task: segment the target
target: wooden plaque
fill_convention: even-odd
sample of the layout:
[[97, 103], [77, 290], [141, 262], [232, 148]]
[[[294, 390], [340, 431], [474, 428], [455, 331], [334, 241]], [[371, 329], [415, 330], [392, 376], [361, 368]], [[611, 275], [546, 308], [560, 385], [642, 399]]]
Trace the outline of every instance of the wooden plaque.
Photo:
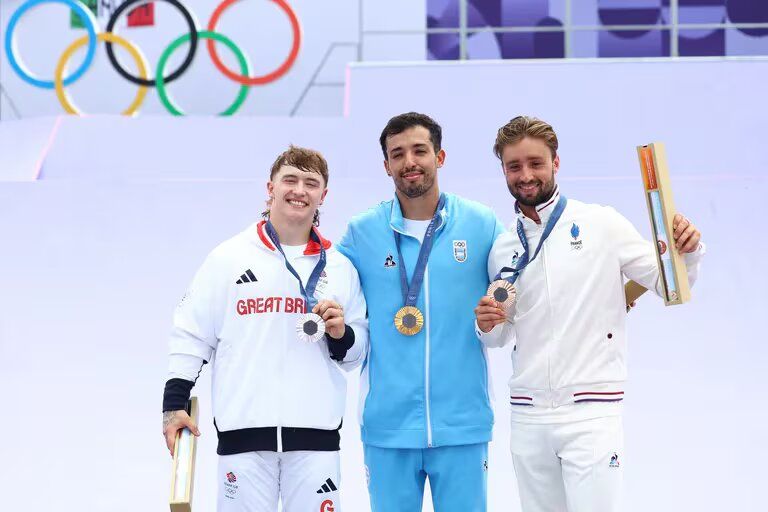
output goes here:
[[[170, 512], [192, 512], [192, 494], [193, 490], [197, 437], [193, 435], [189, 429], [185, 428], [177, 433], [174, 449], [174, 454], [171, 479]], [[197, 398], [192, 396], [187, 405], [187, 412], [196, 425], [199, 415]]]
[[655, 247], [661, 278], [663, 297], [667, 306], [685, 303], [690, 299], [690, 288], [684, 260], [674, 244], [673, 233], [673, 220], [675, 211], [664, 145], [659, 142], [637, 147], [646, 201], [653, 235], [656, 242]]

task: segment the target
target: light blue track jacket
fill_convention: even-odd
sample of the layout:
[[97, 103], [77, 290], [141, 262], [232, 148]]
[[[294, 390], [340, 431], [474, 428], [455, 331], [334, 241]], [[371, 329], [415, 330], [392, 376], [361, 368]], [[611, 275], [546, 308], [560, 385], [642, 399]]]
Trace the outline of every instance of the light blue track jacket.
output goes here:
[[401, 247], [410, 284], [421, 245], [418, 239], [406, 234], [400, 204], [397, 199], [385, 202], [352, 219], [344, 236], [337, 247], [357, 268], [368, 307], [371, 349], [363, 367], [361, 387], [362, 408], [361, 431], [364, 444], [387, 448], [421, 448], [490, 442], [493, 422], [485, 352], [474, 333], [474, 308], [488, 287], [487, 263], [489, 252], [496, 238], [505, 230], [491, 210], [483, 205], [446, 193], [446, 201], [440, 217], [417, 306], [424, 315], [424, 327], [417, 335], [409, 336], [399, 333], [394, 326], [394, 315], [404, 304], [400, 281], [398, 255], [393, 230], [401, 232]]

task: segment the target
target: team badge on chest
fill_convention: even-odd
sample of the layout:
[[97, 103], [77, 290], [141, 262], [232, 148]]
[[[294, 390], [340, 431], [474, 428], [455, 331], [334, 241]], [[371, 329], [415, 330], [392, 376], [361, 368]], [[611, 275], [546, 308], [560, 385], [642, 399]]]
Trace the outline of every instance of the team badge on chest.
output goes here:
[[581, 232], [579, 226], [573, 223], [571, 228], [570, 233], [573, 239], [570, 244], [572, 250], [580, 250], [584, 247], [580, 236]]
[[453, 240], [453, 252], [454, 258], [457, 262], [462, 263], [467, 260], [467, 244], [466, 240]]
[[329, 282], [327, 274], [325, 270], [320, 274], [316, 288], [315, 294], [318, 299], [322, 298], [326, 298], [328, 295], [328, 286]]

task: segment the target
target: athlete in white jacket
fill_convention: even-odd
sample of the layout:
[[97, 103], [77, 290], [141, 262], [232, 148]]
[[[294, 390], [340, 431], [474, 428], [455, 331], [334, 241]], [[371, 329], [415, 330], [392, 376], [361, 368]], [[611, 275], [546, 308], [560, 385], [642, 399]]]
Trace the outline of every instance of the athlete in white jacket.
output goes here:
[[[315, 151], [292, 147], [275, 160], [267, 187], [270, 199], [267, 220], [254, 225], [214, 249], [203, 263], [175, 314], [170, 343], [170, 369], [163, 400], [164, 434], [171, 452], [177, 430], [186, 426], [199, 436], [197, 428], [183, 409], [204, 363], [213, 363], [213, 415], [218, 437], [219, 471], [218, 511], [275, 512], [281, 497], [284, 512], [339, 511], [339, 432], [345, 407], [346, 379], [342, 370], [357, 367], [366, 356], [368, 338], [365, 302], [355, 267], [316, 231], [317, 209], [327, 194], [328, 169], [324, 158]], [[311, 342], [302, 332], [304, 314], [311, 311], [323, 317], [326, 334]]]
[[[612, 208], [562, 198], [554, 179], [559, 167], [557, 138], [550, 124], [520, 115], [499, 130], [494, 150], [501, 161], [509, 190], [516, 199], [516, 227], [497, 238], [488, 260], [489, 279], [495, 280], [503, 267], [521, 269], [515, 282], [516, 304], [508, 310], [487, 296], [482, 298], [476, 310], [478, 337], [488, 347], [513, 344], [512, 358], [514, 373], [510, 380], [511, 426], [511, 449], [523, 512], [616, 512], [620, 506], [623, 435], [620, 414], [626, 376], [626, 355], [624, 278], [632, 279], [661, 296], [660, 277], [653, 244], [643, 239], [631, 223]], [[690, 283], [695, 282], [699, 261], [704, 251], [698, 230], [679, 213], [674, 219], [676, 248], [684, 255]], [[522, 241], [523, 236], [528, 246], [527, 254]]]

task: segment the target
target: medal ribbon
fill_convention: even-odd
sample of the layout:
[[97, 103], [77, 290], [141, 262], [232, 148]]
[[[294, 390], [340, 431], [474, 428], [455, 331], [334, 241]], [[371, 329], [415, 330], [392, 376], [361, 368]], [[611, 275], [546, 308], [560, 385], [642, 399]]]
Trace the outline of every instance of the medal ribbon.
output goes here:
[[423, 240], [412, 279], [411, 284], [408, 283], [404, 259], [401, 250], [401, 236], [399, 232], [394, 231], [394, 235], [398, 254], [400, 273], [401, 288], [403, 295], [405, 306], [414, 306], [418, 299], [423, 281], [429, 255], [432, 249], [434, 238], [434, 233], [437, 227], [437, 222], [440, 217], [440, 212], [443, 208], [445, 204], [445, 195], [441, 194], [435, 213], [425, 232]]
[[288, 260], [281, 246], [278, 235], [270, 221], [267, 221], [265, 227], [266, 233], [283, 257], [285, 265], [289, 272], [298, 280], [301, 293], [305, 301], [307, 313], [310, 313], [318, 301], [314, 296], [315, 290], [319, 280], [320, 275], [326, 266], [326, 253], [321, 240], [313, 228], [310, 233], [310, 238], [319, 244], [320, 250], [320, 257], [318, 262], [312, 272], [305, 288], [300, 276]]
[[504, 272], [513, 272], [512, 276], [505, 278], [510, 284], [514, 284], [523, 269], [537, 257], [545, 241], [548, 237], [565, 209], [567, 202], [565, 196], [561, 195], [545, 227], [533, 256], [529, 260], [529, 245], [524, 230], [522, 221], [518, 218], [517, 225], [517, 233], [524, 250], [522, 257], [516, 267], [503, 267], [496, 276], [494, 280], [499, 280]]

